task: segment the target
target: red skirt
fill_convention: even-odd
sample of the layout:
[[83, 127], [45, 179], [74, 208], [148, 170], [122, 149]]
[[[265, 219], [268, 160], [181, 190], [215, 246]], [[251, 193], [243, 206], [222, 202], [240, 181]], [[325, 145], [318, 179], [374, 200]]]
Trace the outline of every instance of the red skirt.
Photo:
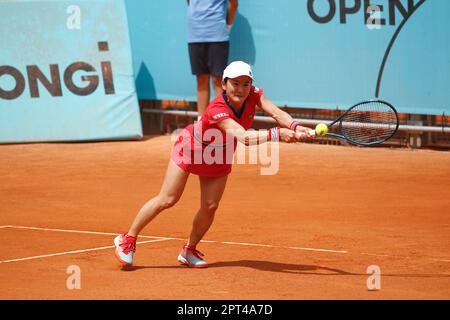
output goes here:
[[193, 133], [193, 125], [189, 125], [181, 133], [174, 144], [172, 152], [172, 160], [183, 170], [199, 176], [212, 177], [222, 177], [230, 174], [232, 167], [232, 162], [236, 143], [233, 143], [233, 147], [213, 147], [205, 145], [195, 140]]

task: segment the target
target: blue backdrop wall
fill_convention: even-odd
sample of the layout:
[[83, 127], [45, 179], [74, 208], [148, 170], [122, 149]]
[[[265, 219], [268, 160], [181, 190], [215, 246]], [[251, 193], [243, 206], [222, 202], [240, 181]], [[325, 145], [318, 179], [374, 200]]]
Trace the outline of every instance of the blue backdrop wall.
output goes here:
[[127, 18], [124, 0], [18, 0], [0, 2], [0, 142], [63, 141], [127, 139], [136, 139], [142, 137], [141, 121], [133, 74]]
[[[328, 108], [344, 108], [359, 101], [378, 97], [390, 101], [403, 113], [435, 114], [450, 113], [450, 20], [448, 16], [450, 1], [442, 0], [240, 0], [235, 24], [231, 32], [231, 47], [230, 60], [245, 60], [253, 66], [257, 85], [264, 88], [266, 95], [277, 104], [295, 107]], [[137, 92], [140, 99], [159, 99], [196, 100], [195, 78], [191, 75], [187, 47], [186, 1], [180, 0], [126, 0]]]

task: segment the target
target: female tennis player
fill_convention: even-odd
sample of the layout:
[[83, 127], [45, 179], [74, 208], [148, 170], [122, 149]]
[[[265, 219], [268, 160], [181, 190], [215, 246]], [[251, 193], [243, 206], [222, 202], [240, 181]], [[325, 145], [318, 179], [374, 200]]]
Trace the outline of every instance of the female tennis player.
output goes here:
[[[114, 240], [116, 249], [114, 254], [122, 266], [131, 266], [136, 248], [136, 241], [139, 233], [162, 211], [175, 205], [182, 195], [185, 185], [190, 174], [198, 175], [200, 180], [201, 205], [193, 221], [192, 231], [188, 240], [182, 247], [178, 257], [178, 262], [189, 267], [204, 268], [208, 266], [207, 262], [203, 259], [203, 255], [196, 247], [210, 227], [212, 223], [227, 182], [227, 177], [232, 167], [232, 157], [238, 141], [247, 145], [253, 145], [270, 141], [280, 141], [290, 143], [313, 138], [309, 133], [310, 128], [303, 127], [288, 114], [280, 109], [264, 96], [263, 90], [253, 86], [253, 74], [251, 68], [246, 62], [236, 61], [228, 65], [224, 71], [222, 79], [223, 94], [214, 99], [208, 106], [200, 121], [193, 125], [187, 126], [180, 135], [175, 143], [164, 181], [159, 194], [147, 202], [138, 213], [128, 232], [117, 236]], [[268, 130], [249, 130], [252, 124], [256, 106], [263, 110], [276, 120], [279, 126]], [[217, 133], [222, 133], [220, 138]]]

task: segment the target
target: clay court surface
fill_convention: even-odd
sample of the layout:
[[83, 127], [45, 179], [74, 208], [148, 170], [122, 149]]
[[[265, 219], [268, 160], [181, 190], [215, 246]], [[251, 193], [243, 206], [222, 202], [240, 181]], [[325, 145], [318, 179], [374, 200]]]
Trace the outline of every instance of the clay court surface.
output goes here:
[[[163, 213], [143, 231], [137, 251], [135, 267], [127, 271], [120, 270], [114, 258], [113, 239], [115, 234], [126, 231], [135, 215], [144, 203], [159, 191], [172, 145], [169, 136], [153, 136], [138, 142], [121, 142], [0, 145], [0, 289], [0, 299], [446, 299], [450, 299], [450, 152], [381, 148], [373, 149], [303, 144], [281, 145], [279, 173], [272, 176], [260, 175], [260, 165], [235, 165], [213, 226], [198, 249], [205, 254], [211, 268], [203, 270], [188, 269], [177, 265], [176, 258], [183, 241], [189, 234], [192, 218], [199, 204], [199, 183], [197, 177], [191, 176], [183, 196], [176, 206]], [[369, 291], [367, 287], [367, 268], [373, 264], [381, 268], [381, 290]], [[68, 278], [67, 267], [78, 265], [81, 271], [81, 290], [68, 290], [66, 284]]]

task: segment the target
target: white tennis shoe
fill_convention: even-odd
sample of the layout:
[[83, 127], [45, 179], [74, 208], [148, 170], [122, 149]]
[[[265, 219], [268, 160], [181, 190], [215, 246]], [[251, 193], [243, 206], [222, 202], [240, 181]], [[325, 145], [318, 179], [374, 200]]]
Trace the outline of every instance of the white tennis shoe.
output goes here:
[[204, 256], [200, 251], [196, 250], [196, 246], [189, 246], [186, 244], [184, 245], [183, 245], [182, 249], [177, 259], [180, 264], [185, 265], [192, 268], [206, 268], [208, 267], [208, 263], [201, 258]]
[[133, 257], [136, 250], [136, 238], [128, 235], [126, 234], [119, 235], [114, 239], [114, 243], [116, 248], [115, 253], [116, 258], [120, 262], [122, 266], [131, 266], [133, 262]]

